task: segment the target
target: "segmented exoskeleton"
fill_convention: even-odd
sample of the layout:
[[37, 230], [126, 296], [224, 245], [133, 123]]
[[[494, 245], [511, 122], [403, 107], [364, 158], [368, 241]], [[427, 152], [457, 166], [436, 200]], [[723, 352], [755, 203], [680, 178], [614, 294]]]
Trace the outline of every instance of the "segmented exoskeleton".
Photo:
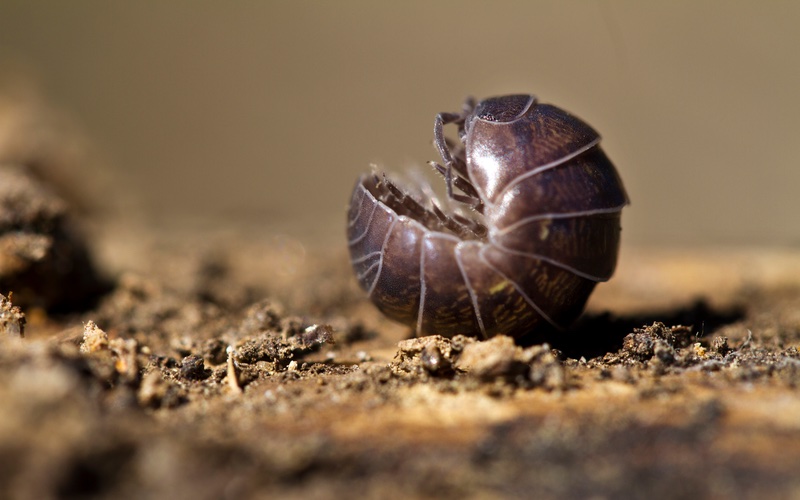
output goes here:
[[[434, 197], [413, 196], [377, 173], [360, 177], [353, 192], [348, 213], [348, 237], [352, 264], [358, 280], [378, 308], [390, 318], [413, 326], [418, 334], [464, 334], [487, 337], [500, 333], [518, 337], [547, 323], [561, 330], [580, 315], [596, 283], [608, 280], [615, 269], [619, 245], [621, 209], [629, 202], [616, 170], [599, 146], [600, 137], [589, 125], [553, 105], [539, 104], [533, 95], [513, 95], [485, 99], [476, 105], [469, 99], [462, 113], [441, 113], [435, 118], [434, 137], [444, 164], [431, 163], [445, 178], [450, 204], [467, 208], [459, 211], [440, 207]], [[457, 124], [461, 145], [453, 145], [443, 134], [445, 124]]]

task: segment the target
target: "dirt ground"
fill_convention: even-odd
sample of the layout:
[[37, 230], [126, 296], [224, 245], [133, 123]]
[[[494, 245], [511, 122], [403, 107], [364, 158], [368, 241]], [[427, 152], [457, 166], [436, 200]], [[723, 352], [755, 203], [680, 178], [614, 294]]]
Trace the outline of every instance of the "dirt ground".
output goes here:
[[551, 336], [546, 345], [518, 345], [504, 336], [481, 343], [465, 337], [411, 339], [409, 330], [382, 318], [355, 285], [342, 239], [308, 243], [252, 226], [206, 230], [144, 226], [126, 219], [76, 212], [73, 201], [43, 169], [0, 166], [0, 386], [0, 497], [7, 498], [310, 498], [364, 497], [387, 498], [799, 498], [800, 486], [800, 253], [781, 249], [696, 249], [625, 247], [616, 278], [596, 290], [586, 314], [570, 331]]

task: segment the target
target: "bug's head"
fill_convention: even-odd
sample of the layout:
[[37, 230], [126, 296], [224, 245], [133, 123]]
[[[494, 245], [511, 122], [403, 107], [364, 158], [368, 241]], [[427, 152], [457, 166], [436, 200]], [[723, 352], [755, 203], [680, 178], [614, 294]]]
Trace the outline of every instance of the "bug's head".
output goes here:
[[491, 122], [502, 123], [511, 122], [523, 116], [536, 102], [536, 97], [532, 95], [519, 94], [488, 98], [478, 103], [469, 120], [479, 119]]

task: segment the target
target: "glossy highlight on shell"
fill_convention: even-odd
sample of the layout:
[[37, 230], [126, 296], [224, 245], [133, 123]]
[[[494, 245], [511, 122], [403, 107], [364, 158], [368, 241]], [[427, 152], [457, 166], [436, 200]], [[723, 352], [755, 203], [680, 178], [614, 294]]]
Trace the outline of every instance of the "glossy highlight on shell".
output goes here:
[[[539, 103], [533, 95], [512, 95], [485, 99], [476, 105], [469, 99], [460, 113], [440, 113], [435, 119], [434, 138], [444, 164], [431, 163], [445, 179], [448, 198], [439, 202], [426, 184], [408, 190], [378, 173], [363, 175], [355, 186], [349, 206], [347, 233], [352, 265], [362, 289], [386, 316], [415, 328], [417, 335], [436, 334], [447, 336], [463, 334], [486, 338], [498, 334], [520, 337], [548, 326], [564, 329], [581, 314], [596, 283], [608, 280], [615, 270], [619, 245], [621, 209], [629, 202], [617, 171], [599, 146], [600, 138], [596, 131], [579, 119], [554, 106]], [[443, 128], [450, 123], [458, 127], [459, 145], [444, 136]]]

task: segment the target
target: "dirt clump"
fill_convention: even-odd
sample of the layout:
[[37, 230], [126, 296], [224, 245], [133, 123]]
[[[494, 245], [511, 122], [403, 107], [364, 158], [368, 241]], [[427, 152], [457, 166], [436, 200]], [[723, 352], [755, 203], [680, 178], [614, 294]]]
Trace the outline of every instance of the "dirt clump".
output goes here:
[[38, 307], [50, 310], [86, 307], [105, 288], [105, 283], [95, 268], [86, 245], [81, 236], [69, 218], [66, 203], [24, 168], [16, 165], [0, 164], [0, 291], [14, 291], [16, 302], [23, 307]]

